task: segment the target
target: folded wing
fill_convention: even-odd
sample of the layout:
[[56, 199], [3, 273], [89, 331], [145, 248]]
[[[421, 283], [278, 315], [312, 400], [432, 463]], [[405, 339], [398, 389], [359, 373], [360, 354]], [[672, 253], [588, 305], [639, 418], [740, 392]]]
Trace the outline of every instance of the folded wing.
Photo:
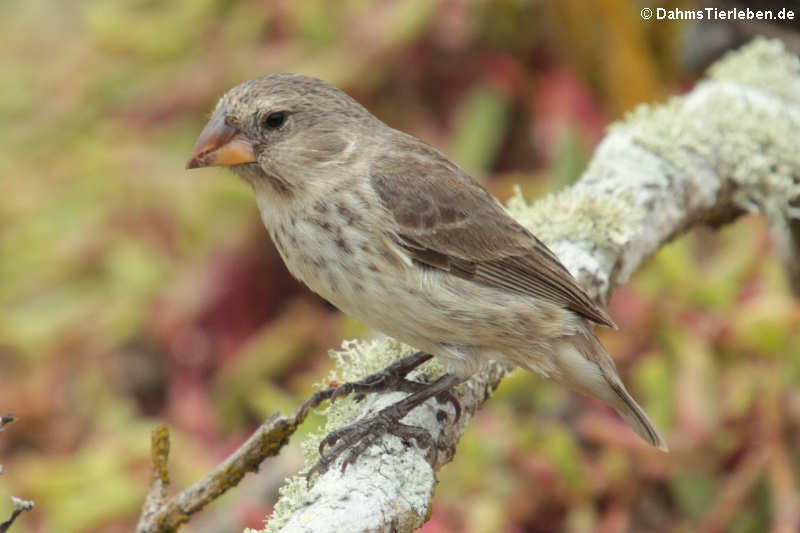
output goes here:
[[394, 240], [416, 261], [478, 283], [556, 303], [600, 324], [616, 327], [607, 313], [591, 299], [553, 253], [531, 233], [513, 219], [483, 187], [431, 147], [409, 136], [402, 136], [399, 142], [412, 143], [411, 158], [405, 157], [401, 160], [391, 155], [379, 159], [371, 168], [371, 184], [398, 225]]

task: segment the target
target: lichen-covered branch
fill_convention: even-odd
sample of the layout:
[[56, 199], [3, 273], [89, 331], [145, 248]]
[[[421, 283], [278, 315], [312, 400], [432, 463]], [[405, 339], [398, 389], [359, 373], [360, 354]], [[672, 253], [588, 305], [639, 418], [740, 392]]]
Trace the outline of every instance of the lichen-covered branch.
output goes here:
[[151, 451], [153, 466], [152, 481], [144, 503], [136, 533], [170, 533], [175, 531], [195, 513], [233, 487], [249, 472], [256, 472], [264, 459], [277, 454], [307, 415], [308, 409], [305, 403], [290, 417], [275, 415], [263, 423], [250, 438], [210, 473], [172, 498], [167, 498], [167, 491], [170, 480], [167, 463], [170, 446], [168, 429], [162, 425], [153, 430], [151, 441]]
[[[544, 240], [595, 297], [605, 300], [615, 286], [627, 281], [633, 272], [666, 243], [699, 223], [719, 226], [744, 213], [757, 213], [768, 218], [778, 247], [797, 290], [799, 277], [798, 244], [800, 204], [800, 62], [776, 41], [757, 40], [712, 67], [708, 78], [687, 94], [656, 107], [642, 106], [610, 130], [581, 179], [573, 187], [529, 205], [518, 194], [508, 202], [509, 212]], [[288, 481], [266, 530], [270, 532], [409, 532], [421, 526], [429, 515], [436, 474], [427, 464], [424, 450], [388, 435], [343, 472], [336, 465], [309, 486], [303, 476]], [[457, 424], [446, 407], [431, 401], [412, 412], [403, 422], [427, 429], [441, 446], [436, 469], [450, 460], [468, 420], [502, 378], [505, 370], [493, 364], [455, 391], [464, 412]], [[391, 340], [368, 343], [349, 342], [336, 354], [338, 380], [358, 379], [377, 370], [412, 350]], [[397, 393], [371, 395], [359, 403], [342, 399], [328, 408], [328, 423], [322, 434], [304, 444], [309, 466], [317, 460], [317, 444], [322, 435], [356, 418], [365, 417], [398, 399]], [[439, 370], [432, 361], [415, 379], [432, 379]]]

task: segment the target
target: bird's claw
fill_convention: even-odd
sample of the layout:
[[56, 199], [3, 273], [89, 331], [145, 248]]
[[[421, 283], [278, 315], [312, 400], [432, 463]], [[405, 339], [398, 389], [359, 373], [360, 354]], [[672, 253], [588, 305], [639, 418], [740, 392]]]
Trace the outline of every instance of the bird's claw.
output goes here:
[[[427, 449], [426, 458], [433, 468], [436, 464], [438, 453], [436, 440], [425, 429], [399, 422], [414, 409], [430, 398], [435, 398], [439, 403], [449, 402], [454, 406], [456, 420], [460, 418], [461, 410], [459, 402], [449, 389], [464, 380], [451, 374], [447, 374], [428, 384], [409, 381], [404, 377], [408, 370], [403, 370], [400, 378], [392, 384], [401, 383], [403, 388], [398, 389], [412, 393], [399, 401], [382, 409], [371, 417], [357, 421], [350, 425], [333, 431], [321, 441], [318, 448], [321, 458], [306, 474], [309, 484], [313, 474], [324, 474], [338, 458], [344, 455], [341, 468], [343, 473], [368, 447], [377, 442], [386, 434], [392, 434], [406, 442], [414, 440], [420, 448]], [[350, 391], [364, 392], [363, 386], [367, 380], [385, 380], [387, 376], [398, 376], [396, 365], [407, 363], [409, 357], [389, 366], [384, 372], [372, 375], [359, 382], [353, 382], [358, 386]], [[410, 357], [420, 358], [420, 353]], [[422, 357], [431, 358], [426, 354], [421, 354]], [[416, 362], [415, 367], [421, 363]], [[334, 395], [330, 393], [328, 398]]]
[[460, 403], [454, 395], [449, 391], [444, 391], [435, 397], [439, 404], [450, 403], [454, 410], [454, 421], [458, 422], [461, 416], [461, 407]]
[[[434, 356], [423, 352], [417, 352], [397, 361], [378, 372], [370, 375], [358, 381], [349, 382], [317, 392], [301, 406], [299, 418], [304, 419], [308, 412], [327, 400], [331, 402], [355, 393], [360, 397], [367, 393], [379, 392], [388, 390], [413, 393], [424, 389], [426, 384], [409, 380], [405, 377], [413, 370]], [[460, 413], [460, 406], [451, 394], [446, 400], [452, 402], [456, 411]]]
[[[344, 456], [341, 467], [342, 473], [352, 464], [372, 445], [378, 442], [384, 435], [389, 434], [396, 436], [405, 442], [414, 440], [419, 448], [427, 449], [426, 458], [431, 467], [435, 466], [438, 455], [436, 443], [428, 431], [419, 427], [403, 424], [398, 421], [408, 414], [392, 405], [379, 412], [373, 416], [332, 432], [320, 442], [319, 449], [321, 457], [317, 463], [306, 474], [309, 481], [314, 474], [324, 474], [334, 463], [338, 458]], [[323, 453], [326, 447], [330, 448], [328, 454]]]

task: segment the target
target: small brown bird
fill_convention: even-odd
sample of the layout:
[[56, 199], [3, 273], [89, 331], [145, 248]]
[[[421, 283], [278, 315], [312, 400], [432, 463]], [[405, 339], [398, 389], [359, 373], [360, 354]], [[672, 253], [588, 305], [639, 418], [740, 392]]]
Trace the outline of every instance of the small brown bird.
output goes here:
[[[413, 408], [432, 396], [444, 397], [448, 388], [472, 375], [488, 359], [528, 369], [612, 405], [641, 438], [664, 451], [668, 445], [619, 379], [614, 362], [593, 333], [594, 323], [615, 326], [605, 311], [592, 300], [544, 243], [514, 220], [491, 194], [441, 153], [414, 137], [387, 126], [348, 95], [322, 80], [294, 74], [275, 74], [246, 81], [225, 94], [198, 139], [186, 168], [227, 165], [252, 186], [262, 218], [289, 271], [332, 304], [368, 325], [422, 351], [394, 366], [384, 376], [352, 385], [345, 393], [391, 382], [412, 395], [375, 416], [371, 423], [356, 424], [328, 438], [324, 444], [341, 443], [330, 453], [336, 457], [351, 445], [350, 462], [383, 430], [424, 441], [419, 429], [398, 423]], [[451, 372], [428, 386], [403, 380], [409, 370], [431, 356], [441, 357]]]

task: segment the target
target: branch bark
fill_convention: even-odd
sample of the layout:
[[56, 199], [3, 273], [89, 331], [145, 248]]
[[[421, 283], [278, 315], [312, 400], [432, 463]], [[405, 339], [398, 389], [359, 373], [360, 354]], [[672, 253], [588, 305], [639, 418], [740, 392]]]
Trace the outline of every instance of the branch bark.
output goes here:
[[236, 450], [207, 475], [171, 498], [167, 497], [170, 480], [167, 464], [170, 448], [169, 429], [163, 424], [153, 430], [151, 437], [152, 479], [136, 529], [137, 533], [173, 533], [195, 513], [238, 484], [248, 472], [257, 472], [264, 459], [276, 455], [306, 417], [311, 407], [318, 405], [320, 396], [325, 396], [325, 390], [312, 395], [290, 418], [276, 414], [267, 420]]
[[[658, 107], [642, 106], [613, 128], [598, 148], [582, 178], [573, 187], [528, 206], [518, 194], [508, 204], [511, 214], [544, 240], [595, 298], [603, 300], [667, 242], [698, 224], [722, 225], [747, 212], [766, 216], [795, 291], [800, 293], [800, 127], [800, 62], [777, 41], [757, 40], [713, 66], [707, 79], [687, 94]], [[270, 532], [409, 532], [421, 526], [429, 516], [436, 474], [427, 464], [424, 451], [388, 435], [343, 472], [335, 465], [308, 489], [305, 478], [293, 478], [284, 489], [266, 530]], [[439, 442], [440, 451], [436, 470], [452, 459], [457, 444], [472, 414], [481, 406], [506, 373], [497, 365], [491, 365], [455, 391], [464, 411], [457, 424], [435, 400], [413, 411], [403, 422], [425, 428]], [[381, 343], [351, 343], [339, 354], [339, 377], [358, 379], [401, 355], [402, 349], [389, 340]], [[397, 393], [371, 395], [359, 404], [342, 400], [330, 406], [327, 432], [358, 417], [366, 417], [400, 398]], [[314, 439], [306, 444], [308, 463], [316, 462]], [[436, 372], [427, 368], [417, 379], [430, 379]]]

